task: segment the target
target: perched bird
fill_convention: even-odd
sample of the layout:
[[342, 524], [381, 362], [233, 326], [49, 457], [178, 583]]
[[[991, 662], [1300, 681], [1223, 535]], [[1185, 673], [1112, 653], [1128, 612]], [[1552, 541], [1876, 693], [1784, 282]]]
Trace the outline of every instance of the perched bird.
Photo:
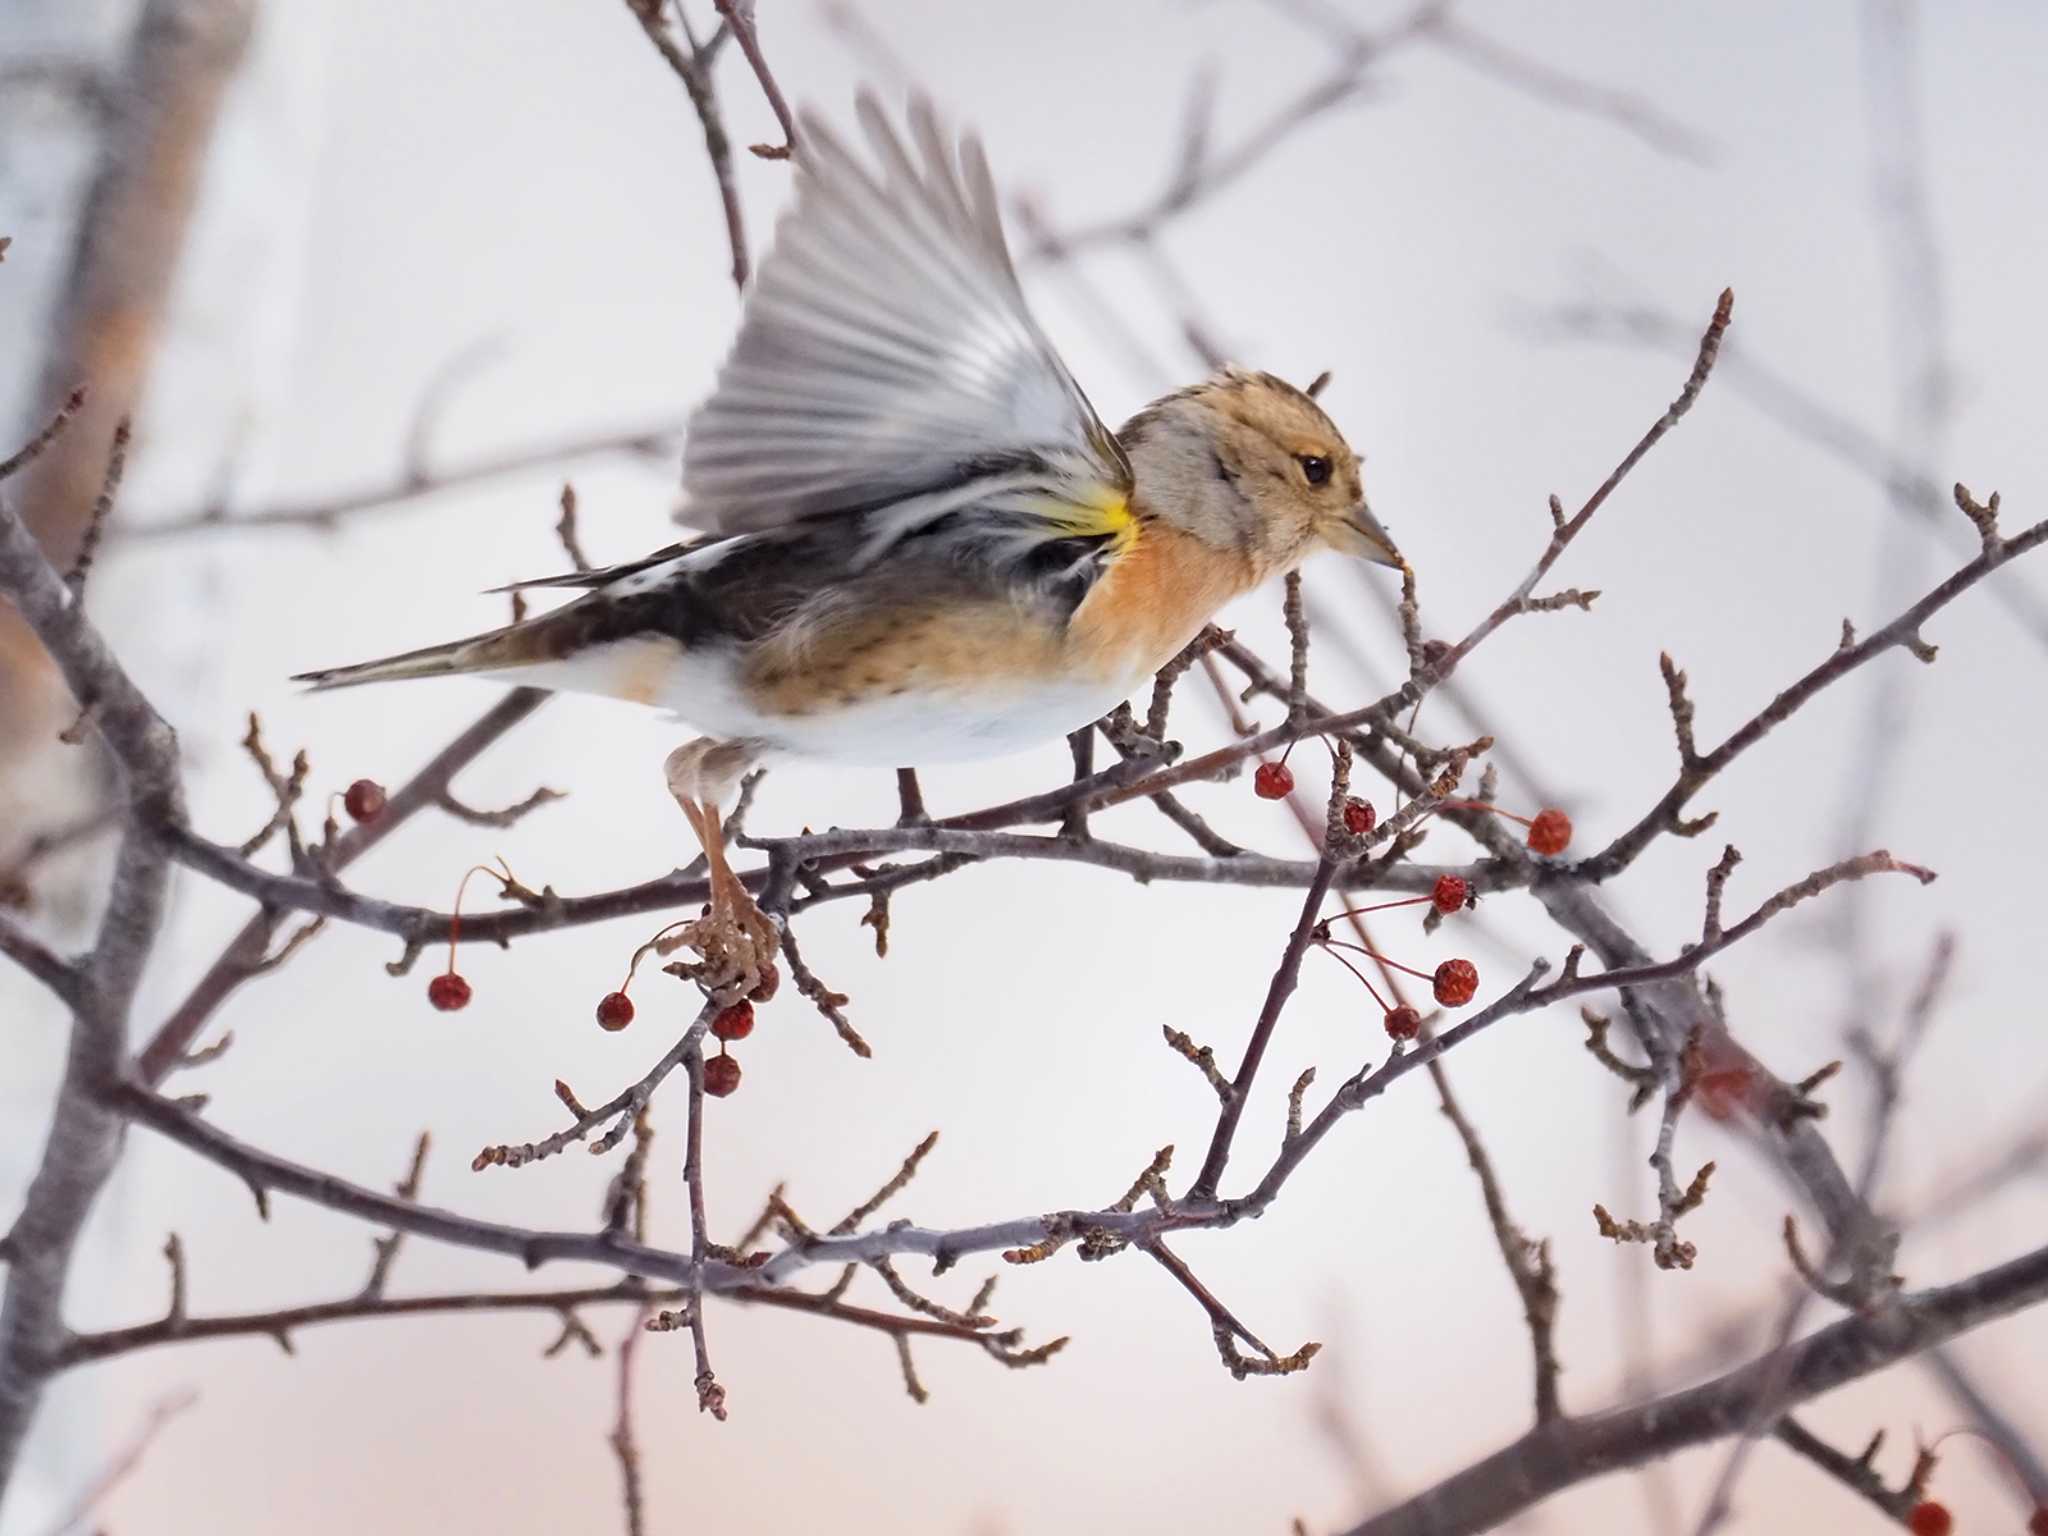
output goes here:
[[1326, 547], [1393, 567], [1403, 562], [1362, 496], [1359, 459], [1313, 398], [1270, 374], [1231, 369], [1149, 404], [1114, 435], [1105, 428], [1027, 308], [1005, 241], [995, 189], [978, 141], [950, 139], [926, 101], [911, 104], [906, 144], [871, 96], [858, 102], [871, 163], [807, 114], [796, 157], [796, 195], [748, 295], [735, 345], [685, 435], [682, 522], [704, 534], [627, 564], [522, 584], [589, 589], [559, 609], [483, 635], [297, 678], [319, 688], [459, 673], [664, 707], [706, 734], [669, 756], [667, 780], [708, 855], [712, 905], [698, 935], [741, 971], [772, 958], [776, 935], [725, 861], [720, 810], [750, 765], [778, 754], [884, 767], [1003, 754], [1080, 729], [1138, 690], [1227, 602]]

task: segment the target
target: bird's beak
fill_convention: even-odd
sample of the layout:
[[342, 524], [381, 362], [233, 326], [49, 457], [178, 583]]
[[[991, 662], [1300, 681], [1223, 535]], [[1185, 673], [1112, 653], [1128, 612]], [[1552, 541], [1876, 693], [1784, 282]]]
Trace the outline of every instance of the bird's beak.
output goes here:
[[1386, 532], [1362, 499], [1346, 513], [1330, 519], [1324, 524], [1323, 535], [1327, 543], [1339, 552], [1385, 566], [1404, 568], [1405, 562]]

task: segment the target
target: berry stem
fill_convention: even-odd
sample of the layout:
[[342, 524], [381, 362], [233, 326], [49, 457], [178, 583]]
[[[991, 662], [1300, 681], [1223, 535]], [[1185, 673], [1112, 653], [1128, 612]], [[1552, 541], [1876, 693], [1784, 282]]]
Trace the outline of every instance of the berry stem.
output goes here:
[[1325, 945], [1333, 950], [1340, 949], [1349, 949], [1366, 956], [1383, 965], [1424, 980], [1433, 980], [1433, 974], [1405, 965], [1363, 945], [1350, 943], [1332, 938], [1324, 941]]
[[689, 927], [693, 919], [686, 919], [669, 923], [636, 949], [629, 962], [629, 968], [619, 990], [623, 993], [627, 991], [636, 975], [638, 966], [649, 953], [655, 952], [666, 937], [677, 930]]
[[460, 933], [461, 910], [469, 880], [478, 873], [484, 874], [508, 884], [516, 883], [507, 864], [500, 858], [498, 870], [485, 865], [473, 866], [465, 872], [460, 881], [449, 924], [449, 958], [447, 970], [452, 975], [455, 971], [456, 952]]
[[1324, 947], [1361, 982], [1383, 1012], [1391, 1011], [1389, 1005], [1366, 975], [1342, 954], [1337, 952], [1334, 941], [1325, 941]]
[[1533, 819], [1507, 810], [1489, 802], [1465, 799], [1447, 799], [1435, 802], [1432, 810], [1454, 809], [1464, 809], [1490, 812], [1529, 827], [1534, 825]]
[[1949, 1438], [1960, 1436], [1979, 1440], [1992, 1450], [1996, 1459], [2003, 1469], [2024, 1494], [2033, 1498], [2034, 1492], [2025, 1474], [2015, 1461], [2005, 1445], [1995, 1436], [1976, 1425], [1962, 1424], [1947, 1429], [1925, 1447], [1925, 1454], [1932, 1456]]
[[1328, 921], [1334, 921], [1374, 912], [1433, 902], [1434, 898], [1430, 894], [1387, 901], [1375, 904], [1351, 908], [1333, 915]]

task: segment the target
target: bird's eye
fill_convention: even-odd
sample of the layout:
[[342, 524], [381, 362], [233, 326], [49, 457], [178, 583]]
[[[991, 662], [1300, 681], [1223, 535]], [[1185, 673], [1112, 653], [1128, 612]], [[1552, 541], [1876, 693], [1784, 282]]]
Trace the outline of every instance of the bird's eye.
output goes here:
[[1331, 472], [1331, 463], [1327, 457], [1312, 455], [1299, 455], [1298, 461], [1309, 484], [1319, 486], [1328, 482]]

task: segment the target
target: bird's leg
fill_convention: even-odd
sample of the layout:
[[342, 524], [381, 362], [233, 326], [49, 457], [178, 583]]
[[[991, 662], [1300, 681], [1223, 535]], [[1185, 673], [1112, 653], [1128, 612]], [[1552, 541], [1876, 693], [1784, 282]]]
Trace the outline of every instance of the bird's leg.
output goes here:
[[668, 787], [698, 838], [706, 857], [710, 897], [706, 913], [683, 932], [682, 943], [703, 957], [696, 977], [709, 988], [734, 995], [764, 997], [773, 990], [778, 978], [773, 962], [780, 946], [780, 932], [732, 870], [726, 855], [720, 801], [731, 793], [754, 756], [749, 745], [702, 738], [675, 750], [665, 763]]
[[[710, 839], [707, 834], [704, 810], [697, 801], [678, 793], [675, 797], [705, 853], [708, 866], [713, 862]], [[722, 834], [720, 841], [722, 847]]]
[[731, 867], [726, 855], [721, 813], [715, 804], [706, 802], [700, 805], [699, 836], [707, 856], [714, 912], [723, 904], [728, 911], [738, 910], [742, 905], [753, 906], [752, 897]]

